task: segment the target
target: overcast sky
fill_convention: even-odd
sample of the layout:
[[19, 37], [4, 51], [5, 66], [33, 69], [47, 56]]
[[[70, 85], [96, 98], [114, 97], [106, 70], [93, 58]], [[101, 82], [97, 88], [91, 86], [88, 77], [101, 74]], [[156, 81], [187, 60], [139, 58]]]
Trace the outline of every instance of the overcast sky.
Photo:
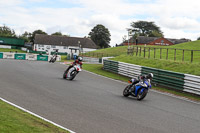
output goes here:
[[152, 21], [161, 28], [166, 38], [174, 38], [178, 39], [183, 38], [187, 38], [192, 40], [196, 40], [200, 35], [200, 7], [199, 9], [200, 1], [198, 0], [0, 0], [0, 26], [3, 26], [4, 24], [12, 29], [14, 29], [17, 35], [22, 34], [26, 31], [31, 32], [40, 29], [50, 34], [57, 32], [61, 32], [64, 34], [70, 35], [72, 37], [83, 37], [88, 35], [92, 28], [98, 24], [101, 24], [108, 28], [111, 34], [111, 41], [110, 45], [113, 46], [122, 42], [122, 37], [128, 34], [125, 28], [130, 28], [131, 22], [135, 22], [141, 20], [148, 21]]

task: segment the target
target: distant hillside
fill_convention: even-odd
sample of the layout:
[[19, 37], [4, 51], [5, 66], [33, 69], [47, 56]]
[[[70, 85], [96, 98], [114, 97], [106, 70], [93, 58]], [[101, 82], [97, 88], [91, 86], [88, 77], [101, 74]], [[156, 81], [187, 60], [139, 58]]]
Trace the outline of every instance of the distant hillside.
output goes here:
[[[166, 51], [162, 50], [163, 55], [161, 60], [160, 57], [160, 51], [161, 50], [157, 49], [156, 59], [152, 58], [154, 57], [153, 53], [154, 55], [153, 49], [151, 53], [150, 59], [144, 57], [143, 55], [139, 56], [133, 55], [128, 55], [127, 57], [127, 50], [128, 46], [119, 46], [121, 47], [117, 47], [102, 49], [91, 52], [88, 54], [87, 52], [87, 56], [95, 56], [95, 54], [99, 54], [100, 55], [96, 57], [101, 57], [101, 54], [99, 53], [103, 53], [105, 56], [110, 55], [117, 56], [111, 60], [124, 62], [138, 65], [156, 68], [161, 69], [178, 72], [196, 75], [199, 75], [200, 77], [200, 52], [198, 51], [196, 51], [197, 53], [194, 52], [194, 59], [192, 64], [191, 61], [191, 52], [189, 51], [185, 51], [185, 58], [183, 63], [182, 59], [182, 53], [184, 52], [177, 50], [176, 55], [176, 61], [174, 61], [174, 50], [171, 51], [171, 53], [169, 49], [169, 56], [167, 61], [166, 58]], [[145, 46], [147, 47], [166, 48], [188, 49], [191, 50], [200, 50], [200, 41], [192, 41], [190, 42], [178, 44], [171, 46]], [[140, 45], [139, 45], [139, 47], [145, 47]]]
[[[112, 56], [117, 57], [115, 56], [125, 55], [127, 54], [127, 50], [128, 46], [118, 46], [120, 47], [116, 47], [101, 49], [90, 52], [85, 53], [80, 56], [84, 56], [97, 57], [103, 57], [101, 56], [105, 57]], [[179, 44], [168, 46], [163, 46], [147, 45], [146, 47], [157, 48], [174, 48], [181, 49], [196, 50], [200, 50], [200, 40], [196, 41], [193, 41]], [[145, 47], [144, 45], [138, 45], [138, 47]], [[130, 47], [137, 47], [132, 45], [131, 45]], [[195, 51], [199, 53], [194, 55], [196, 55], [196, 56], [200, 53], [197, 51]], [[171, 54], [173, 55], [172, 52]], [[188, 57], [189, 59], [189, 56]]]
[[194, 41], [183, 43], [170, 46], [168, 47], [173, 48], [178, 48], [183, 49], [196, 50], [200, 50], [200, 40], [196, 41]]
[[84, 57], [84, 55], [91, 56], [97, 56], [98, 53], [98, 57], [105, 56], [118, 56], [122, 54], [126, 54], [127, 52], [127, 48], [129, 47], [125, 46], [119, 46], [121, 47], [116, 47], [101, 49], [90, 52], [85, 53], [87, 54], [83, 54]]
[[[200, 50], [200, 40], [196, 41], [194, 41], [183, 43], [178, 44], [169, 46], [153, 46], [147, 45], [146, 47], [155, 47], [159, 48], [157, 47], [162, 48], [176, 48], [183, 49], [196, 50]], [[111, 54], [116, 55], [120, 55], [126, 53], [127, 51], [128, 46], [118, 46], [120, 47], [115, 47], [102, 49], [94, 51], [92, 52], [98, 53]], [[138, 45], [138, 47], [144, 47], [143, 45]], [[132, 47], [134, 46], [129, 46]]]

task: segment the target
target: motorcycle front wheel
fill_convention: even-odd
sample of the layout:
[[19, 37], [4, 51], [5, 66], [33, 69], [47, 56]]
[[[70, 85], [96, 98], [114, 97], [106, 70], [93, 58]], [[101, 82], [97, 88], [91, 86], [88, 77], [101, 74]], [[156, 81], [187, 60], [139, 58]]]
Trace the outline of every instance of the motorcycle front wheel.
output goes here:
[[128, 97], [130, 95], [129, 90], [131, 85], [130, 85], [126, 86], [126, 87], [123, 92], [123, 96], [126, 97]]
[[144, 99], [147, 94], [148, 90], [146, 89], [142, 90], [144, 89], [140, 89], [137, 96], [137, 100], [139, 100], [139, 101], [143, 99]]
[[75, 77], [77, 73], [77, 72], [78, 71], [74, 70], [70, 73], [70, 77], [69, 80], [73, 80]]

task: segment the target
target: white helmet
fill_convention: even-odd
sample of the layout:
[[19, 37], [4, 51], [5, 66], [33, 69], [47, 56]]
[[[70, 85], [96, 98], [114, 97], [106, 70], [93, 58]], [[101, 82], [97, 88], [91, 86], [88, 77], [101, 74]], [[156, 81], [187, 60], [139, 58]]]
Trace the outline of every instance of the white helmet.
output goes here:
[[78, 60], [81, 61], [83, 60], [82, 57], [78, 57]]
[[153, 77], [153, 73], [150, 73], [146, 76], [150, 79], [154, 78]]

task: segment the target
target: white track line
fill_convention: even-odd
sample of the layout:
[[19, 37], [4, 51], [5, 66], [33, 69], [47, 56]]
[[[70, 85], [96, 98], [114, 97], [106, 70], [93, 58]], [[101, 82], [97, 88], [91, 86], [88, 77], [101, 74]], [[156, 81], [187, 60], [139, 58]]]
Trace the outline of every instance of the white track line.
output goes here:
[[39, 118], [54, 125], [58, 127], [68, 131], [72, 133], [76, 133], [75, 132], [62, 126], [55, 123], [49, 120], [34, 113], [19, 106], [4, 99], [0, 97], [0, 101], [1, 100], [19, 109], [30, 114]]

